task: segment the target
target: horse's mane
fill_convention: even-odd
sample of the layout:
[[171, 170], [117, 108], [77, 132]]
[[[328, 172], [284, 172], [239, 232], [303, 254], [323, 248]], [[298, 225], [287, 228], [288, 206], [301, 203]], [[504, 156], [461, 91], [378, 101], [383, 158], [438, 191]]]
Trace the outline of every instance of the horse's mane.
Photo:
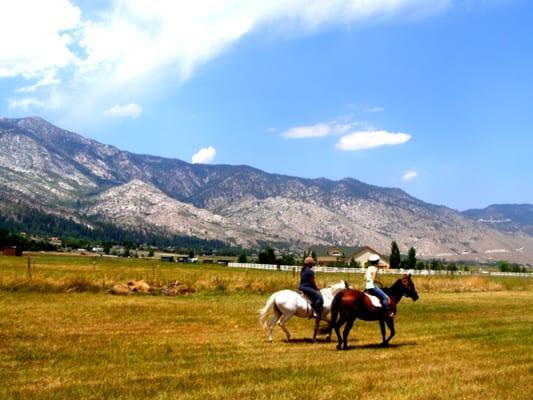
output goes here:
[[383, 291], [388, 295], [395, 292], [397, 288], [398, 287], [402, 285], [402, 278], [399, 278], [389, 287], [382, 288]]

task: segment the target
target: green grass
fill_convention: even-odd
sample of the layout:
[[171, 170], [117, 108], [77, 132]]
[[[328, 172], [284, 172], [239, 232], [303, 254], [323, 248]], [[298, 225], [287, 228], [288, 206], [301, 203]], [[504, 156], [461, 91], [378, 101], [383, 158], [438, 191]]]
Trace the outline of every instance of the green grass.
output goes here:
[[[269, 343], [259, 325], [257, 312], [275, 287], [294, 287], [295, 278], [285, 273], [229, 270], [224, 267], [161, 266], [161, 280], [179, 279], [199, 288], [194, 295], [175, 297], [155, 295], [111, 296], [98, 283], [103, 275], [111, 282], [152, 277], [152, 265], [142, 260], [101, 260], [94, 271], [91, 259], [42, 256], [37, 262], [31, 278], [27, 277], [27, 261], [0, 256], [0, 399], [245, 399], [300, 399], [306, 396], [313, 399], [529, 399], [533, 390], [533, 319], [530, 305], [533, 301], [533, 289], [521, 280], [492, 280], [467, 284], [458, 277], [454, 287], [449, 281], [436, 282], [415, 278], [421, 297], [417, 303], [405, 298], [400, 304], [396, 323], [397, 333], [390, 348], [377, 348], [380, 337], [378, 324], [358, 321], [351, 332], [348, 351], [338, 352], [334, 343], [310, 343], [313, 321], [294, 318], [288, 323], [295, 342], [284, 343], [282, 331], [276, 328], [273, 343]], [[96, 283], [92, 291], [43, 288], [41, 284], [48, 279], [57, 283], [76, 279]], [[34, 282], [21, 285], [17, 290], [10, 289], [8, 284], [21, 281]], [[336, 281], [341, 277], [320, 275], [319, 281]]]

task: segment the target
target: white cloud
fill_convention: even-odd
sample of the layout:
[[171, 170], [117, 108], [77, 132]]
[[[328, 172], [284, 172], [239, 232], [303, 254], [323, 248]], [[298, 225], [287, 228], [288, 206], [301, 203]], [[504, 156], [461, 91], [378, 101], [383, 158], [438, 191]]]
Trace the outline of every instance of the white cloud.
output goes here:
[[337, 148], [344, 151], [354, 151], [368, 149], [388, 145], [396, 145], [405, 143], [411, 139], [411, 135], [404, 133], [393, 133], [381, 130], [383, 131], [366, 131], [354, 132], [341, 137], [339, 141], [336, 145]]
[[[47, 95], [55, 95], [56, 103], [62, 99], [64, 105], [70, 105], [73, 113], [100, 108], [103, 102], [109, 102], [113, 93], [132, 95], [141, 92], [159, 78], [167, 81], [188, 79], [198, 67], [219, 55], [248, 34], [266, 26], [281, 34], [294, 35], [309, 34], [329, 26], [344, 26], [364, 20], [384, 18], [416, 18], [442, 11], [450, 4], [451, 0], [268, 0], [198, 0], [193, 2], [164, 0], [112, 0], [108, 2], [93, 2], [102, 8], [91, 10], [90, 14], [82, 15], [74, 0], [19, 0], [15, 1], [0, 1], [0, 37], [10, 40], [0, 40], [0, 77], [22, 77], [31, 81], [29, 85], [19, 89], [18, 93], [39, 92], [42, 103], [48, 103]], [[75, 102], [64, 100], [70, 98], [83, 99]], [[309, 135], [321, 132], [308, 130]], [[50, 90], [52, 85], [58, 89], [54, 92]]]
[[402, 180], [406, 181], [410, 181], [414, 179], [418, 176], [418, 174], [416, 170], [409, 170], [405, 172], [402, 177]]
[[142, 107], [140, 105], [132, 103], [133, 104], [121, 105], [116, 105], [109, 109], [103, 112], [105, 115], [115, 117], [124, 117], [137, 118], [141, 115], [142, 111]]
[[20, 88], [15, 90], [16, 93], [27, 93], [34, 92], [39, 88], [47, 86], [56, 85], [60, 84], [61, 80], [55, 76], [55, 72], [51, 71], [49, 73], [36, 83], [33, 85]]
[[27, 78], [46, 76], [50, 71], [69, 66], [76, 62], [76, 56], [68, 49], [73, 40], [72, 30], [79, 27], [81, 13], [79, 9], [67, 0], [17, 0], [17, 1], [0, 1], [0, 63], [0, 77], [7, 77], [21, 75]]
[[343, 134], [350, 131], [354, 126], [358, 124], [357, 122], [340, 122], [335, 120], [328, 122], [316, 124], [308, 126], [302, 126], [291, 128], [281, 133], [282, 137], [294, 139], [310, 138], [323, 137], [338, 134]]
[[290, 129], [282, 133], [282, 136], [288, 138], [302, 138], [323, 137], [329, 135], [331, 132], [331, 126], [327, 124], [323, 123], [319, 123], [311, 126], [307, 126], [295, 127]]
[[8, 99], [8, 109], [10, 110], [21, 109], [27, 111], [32, 108], [45, 108], [46, 104], [42, 101], [36, 98], [30, 98], [14, 99]]
[[80, 9], [68, 0], [20, 0], [0, 3], [0, 37], [11, 39], [0, 41], [0, 76], [13, 76], [21, 74], [25, 76], [42, 75], [49, 71], [76, 65], [76, 74], [105, 70], [117, 81], [128, 81], [169, 65], [183, 78], [187, 78], [197, 66], [218, 55], [239, 39], [261, 26], [276, 24], [287, 31], [310, 32], [327, 25], [344, 25], [364, 19], [402, 15], [425, 15], [441, 11], [448, 6], [451, 0], [381, 0], [365, 1], [343, 0], [269, 0], [198, 0], [194, 2], [178, 2], [170, 0], [112, 0], [109, 9], [101, 9], [93, 13], [98, 19], [82, 20]]
[[365, 109], [365, 112], [370, 113], [379, 113], [384, 112], [384, 108], [382, 107], [377, 106], [375, 107], [370, 107]]
[[212, 146], [208, 146], [208, 147], [200, 149], [199, 151], [192, 156], [192, 163], [195, 164], [207, 164], [211, 163], [214, 159], [216, 155], [216, 150]]

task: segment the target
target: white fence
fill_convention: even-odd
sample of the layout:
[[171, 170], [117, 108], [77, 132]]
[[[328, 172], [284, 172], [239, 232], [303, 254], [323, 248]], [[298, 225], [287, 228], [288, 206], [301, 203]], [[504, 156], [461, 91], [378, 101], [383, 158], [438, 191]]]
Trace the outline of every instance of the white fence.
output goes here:
[[[497, 271], [454, 271], [440, 270], [436, 271], [432, 270], [415, 270], [393, 269], [384, 269], [379, 272], [383, 274], [399, 275], [407, 273], [411, 273], [412, 275], [427, 276], [431, 275], [466, 276], [494, 276], [517, 277], [533, 277], [533, 273], [495, 272]], [[228, 267], [248, 269], [270, 270], [274, 270], [296, 272], [300, 272], [301, 266], [276, 265], [266, 264], [242, 263], [228, 263]], [[312, 269], [317, 272], [351, 274], [362, 274], [366, 270], [363, 268], [347, 268], [320, 266], [316, 266]]]

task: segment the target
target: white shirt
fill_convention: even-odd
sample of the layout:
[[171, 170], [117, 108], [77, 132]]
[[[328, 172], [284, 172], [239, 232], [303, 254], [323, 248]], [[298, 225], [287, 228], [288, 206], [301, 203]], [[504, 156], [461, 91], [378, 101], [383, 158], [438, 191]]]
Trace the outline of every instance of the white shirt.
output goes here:
[[370, 265], [367, 269], [365, 273], [365, 290], [367, 289], [371, 289], [375, 288], [373, 275], [374, 277], [377, 272], [377, 267], [373, 265]]

